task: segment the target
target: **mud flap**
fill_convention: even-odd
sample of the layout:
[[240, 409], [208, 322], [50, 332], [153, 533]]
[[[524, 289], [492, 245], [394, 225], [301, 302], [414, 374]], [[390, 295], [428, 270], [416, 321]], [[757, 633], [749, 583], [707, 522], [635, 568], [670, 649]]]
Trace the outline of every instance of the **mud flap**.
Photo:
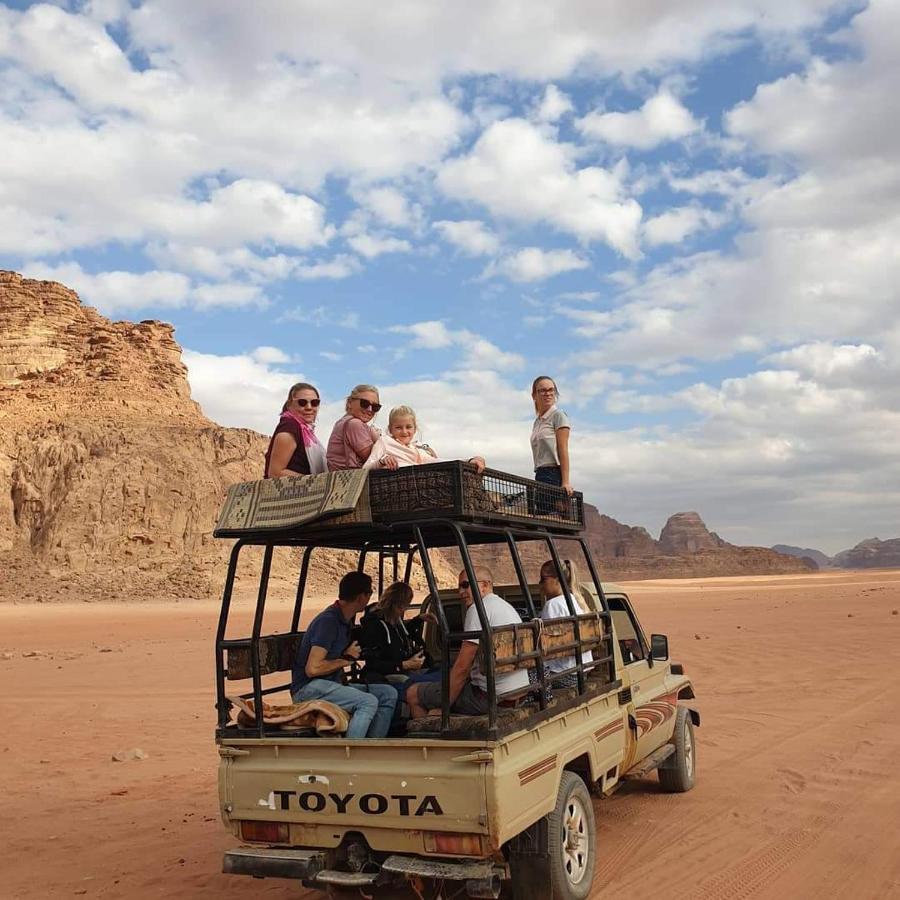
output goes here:
[[543, 817], [508, 843], [512, 895], [515, 900], [542, 900], [550, 896], [551, 891], [549, 859], [549, 838], [547, 817]]

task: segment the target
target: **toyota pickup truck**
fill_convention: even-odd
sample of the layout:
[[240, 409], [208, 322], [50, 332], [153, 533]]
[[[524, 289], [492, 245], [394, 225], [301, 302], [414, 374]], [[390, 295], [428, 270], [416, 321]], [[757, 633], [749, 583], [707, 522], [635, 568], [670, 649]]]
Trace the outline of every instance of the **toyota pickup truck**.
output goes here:
[[[420, 896], [440, 896], [445, 885], [469, 897], [498, 897], [505, 884], [515, 898], [585, 898], [591, 889], [597, 860], [594, 808], [626, 779], [656, 773], [663, 790], [684, 793], [695, 783], [697, 713], [689, 704], [695, 692], [681, 665], [670, 661], [666, 635], [645, 634], [623, 589], [601, 581], [583, 534], [582, 498], [492, 469], [478, 474], [464, 463], [443, 463], [383, 473], [330, 473], [344, 505], [322, 517], [322, 503], [306, 503], [310, 479], [282, 479], [236, 486], [219, 521], [217, 536], [234, 538], [216, 641], [220, 815], [241, 845], [226, 852], [222, 870], [233, 875], [292, 879], [335, 896], [373, 896], [411, 887]], [[238, 703], [259, 710], [290, 685], [283, 682], [302, 639], [301, 612], [310, 572], [322, 547], [358, 551], [358, 568], [376, 571], [380, 589], [390, 580], [426, 579], [430, 616], [424, 639], [441, 668], [443, 693], [441, 713], [410, 720], [383, 739], [349, 739], [232, 715]], [[437, 583], [434, 554], [453, 552], [475, 586], [475, 566], [482, 566], [486, 545], [496, 566], [498, 548], [506, 553], [515, 580], [492, 588], [519, 611], [522, 623], [490, 628], [477, 588], [473, 600], [481, 626], [479, 632], [463, 631], [463, 605], [456, 591]], [[485, 716], [457, 716], [448, 702], [449, 670], [462, 640], [477, 640], [490, 703]], [[561, 552], [578, 552], [590, 579], [562, 585], [570, 616], [540, 621], [535, 560], [545, 557], [563, 571]], [[241, 553], [248, 547], [263, 548], [251, 636], [227, 638], [236, 572]], [[265, 632], [267, 587], [277, 551], [297, 563], [298, 581], [289, 629]], [[529, 685], [516, 696], [496, 698], [496, 675], [518, 668], [529, 671]], [[573, 658], [566, 687], [555, 686], [547, 662]], [[298, 524], [277, 511], [289, 505], [319, 510]]]

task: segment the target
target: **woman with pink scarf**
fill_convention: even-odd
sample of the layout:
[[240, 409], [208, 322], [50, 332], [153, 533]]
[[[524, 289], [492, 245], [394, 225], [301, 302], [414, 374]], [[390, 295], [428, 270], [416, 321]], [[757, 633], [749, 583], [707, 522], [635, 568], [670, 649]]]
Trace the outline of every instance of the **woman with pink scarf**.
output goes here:
[[325, 451], [314, 432], [320, 401], [319, 391], [312, 385], [307, 383], [297, 383], [290, 388], [288, 398], [283, 407], [279, 422], [271, 439], [265, 458], [265, 477], [270, 478], [321, 474], [327, 471]]

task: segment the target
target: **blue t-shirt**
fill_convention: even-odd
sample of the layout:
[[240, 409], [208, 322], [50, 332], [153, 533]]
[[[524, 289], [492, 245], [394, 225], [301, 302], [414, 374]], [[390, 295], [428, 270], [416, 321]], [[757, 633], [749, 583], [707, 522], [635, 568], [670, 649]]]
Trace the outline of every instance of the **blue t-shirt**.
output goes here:
[[[292, 670], [291, 694], [294, 694], [311, 680], [305, 670], [312, 646], [318, 646], [326, 649], [326, 659], [331, 660], [339, 659], [350, 643], [350, 623], [345, 618], [337, 602], [336, 602], [316, 616], [309, 625], [299, 648]], [[341, 683], [343, 679], [343, 670], [338, 670], [330, 674], [317, 677]]]

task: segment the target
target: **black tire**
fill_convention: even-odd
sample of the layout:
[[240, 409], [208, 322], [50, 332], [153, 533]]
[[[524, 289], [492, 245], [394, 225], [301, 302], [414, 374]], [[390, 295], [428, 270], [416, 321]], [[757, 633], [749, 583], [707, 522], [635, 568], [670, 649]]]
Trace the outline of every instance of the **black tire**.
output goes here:
[[657, 769], [660, 785], [664, 791], [676, 793], [689, 791], [693, 788], [695, 781], [696, 757], [696, 747], [692, 721], [689, 710], [680, 706], [677, 711], [674, 732], [670, 742], [675, 746], [675, 752]]
[[596, 829], [591, 797], [583, 780], [573, 772], [564, 771], [561, 777], [556, 806], [548, 818], [548, 841], [551, 895], [552, 900], [583, 900], [589, 895], [593, 879], [596, 854]]

